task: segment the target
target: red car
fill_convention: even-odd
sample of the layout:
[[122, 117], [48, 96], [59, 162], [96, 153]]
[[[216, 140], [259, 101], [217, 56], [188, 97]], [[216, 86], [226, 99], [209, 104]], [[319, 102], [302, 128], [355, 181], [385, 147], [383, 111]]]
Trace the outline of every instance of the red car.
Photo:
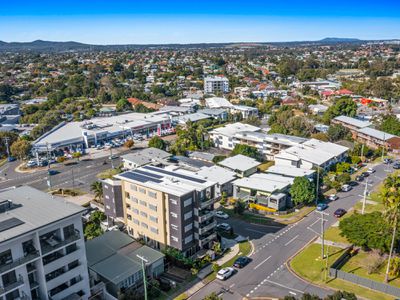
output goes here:
[[337, 209], [334, 213], [334, 216], [337, 218], [339, 218], [346, 214], [346, 210], [342, 208]]

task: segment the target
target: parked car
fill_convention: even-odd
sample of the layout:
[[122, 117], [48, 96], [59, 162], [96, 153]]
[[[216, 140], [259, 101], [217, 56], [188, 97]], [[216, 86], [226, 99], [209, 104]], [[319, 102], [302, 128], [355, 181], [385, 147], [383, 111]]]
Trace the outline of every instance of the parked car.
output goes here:
[[16, 160], [16, 158], [12, 156], [9, 156], [7, 159], [8, 162], [12, 162]]
[[118, 155], [112, 154], [114, 155], [110, 155], [109, 158], [111, 160], [117, 159], [118, 157]]
[[221, 280], [225, 280], [232, 276], [234, 273], [234, 269], [231, 267], [227, 267], [225, 268], [224, 268], [219, 271], [218, 272], [216, 278]]
[[242, 268], [248, 264], [248, 262], [249, 264], [251, 260], [250, 258], [245, 256], [240, 256], [242, 257], [237, 258], [233, 265], [234, 267], [238, 268]]
[[364, 172], [361, 174], [364, 178], [369, 177], [370, 173], [368, 172]]
[[392, 159], [388, 158], [385, 158], [384, 161], [385, 164], [391, 164], [393, 162]]
[[353, 189], [352, 188], [350, 185], [346, 184], [342, 186], [341, 189], [343, 192], [347, 192]]
[[317, 206], [317, 210], [320, 211], [326, 210], [325, 209], [329, 206], [325, 203], [319, 203]]
[[329, 195], [328, 199], [331, 201], [334, 201], [338, 199], [338, 196], [336, 194], [333, 194]]
[[229, 224], [225, 223], [221, 223], [217, 225], [216, 228], [223, 231], [227, 231], [231, 230], [231, 226]]
[[376, 171], [376, 170], [372, 168], [368, 168], [367, 172], [371, 174], [375, 173]]
[[215, 216], [222, 219], [228, 219], [229, 217], [230, 216], [222, 211], [216, 211]]
[[337, 218], [339, 218], [343, 216], [345, 213], [346, 215], [346, 210], [342, 208], [337, 209], [334, 213], [334, 216]]
[[48, 175], [50, 175], [50, 176], [58, 174], [59, 172], [53, 169], [49, 169], [48, 171]]
[[396, 169], [400, 169], [400, 163], [395, 163], [394, 165], [393, 163], [393, 168]]
[[37, 165], [37, 162], [33, 160], [31, 160], [27, 162], [26, 166], [29, 167], [33, 167]]
[[359, 184], [355, 181], [350, 181], [348, 184], [352, 187], [356, 186]]
[[360, 182], [364, 180], [364, 177], [362, 176], [357, 176], [356, 179], [359, 183]]

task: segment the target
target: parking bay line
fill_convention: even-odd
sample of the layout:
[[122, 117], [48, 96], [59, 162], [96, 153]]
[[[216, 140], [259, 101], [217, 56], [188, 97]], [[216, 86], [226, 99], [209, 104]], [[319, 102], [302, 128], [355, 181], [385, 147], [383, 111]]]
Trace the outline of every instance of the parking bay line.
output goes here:
[[264, 263], [269, 260], [272, 256], [270, 256], [268, 257], [256, 266], [254, 267], [254, 271], [255, 270], [259, 267]]
[[299, 237], [299, 235], [297, 235], [285, 244], [283, 245], [285, 246], [289, 245], [289, 244]]

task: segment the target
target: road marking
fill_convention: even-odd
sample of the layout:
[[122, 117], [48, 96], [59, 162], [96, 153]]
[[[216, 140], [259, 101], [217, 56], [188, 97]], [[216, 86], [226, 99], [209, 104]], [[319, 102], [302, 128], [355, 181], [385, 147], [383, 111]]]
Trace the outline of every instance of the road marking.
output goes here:
[[236, 285], [235, 284], [235, 283], [232, 284], [228, 287], [231, 288]]
[[273, 281], [267, 279], [267, 280], [269, 283], [274, 284], [283, 288], [293, 291], [303, 294], [304, 294], [304, 292], [300, 290], [295, 289], [284, 285]]
[[254, 271], [256, 269], [271, 258], [271, 256], [268, 257], [256, 266], [254, 267]]
[[285, 244], [283, 245], [285, 246], [289, 245], [289, 244], [299, 237], [299, 235], [297, 235]]
[[312, 223], [309, 227], [311, 227], [320, 221], [319, 220], [318, 218], [316, 221]]
[[295, 292], [289, 291], [289, 294], [296, 296], [297, 294]]

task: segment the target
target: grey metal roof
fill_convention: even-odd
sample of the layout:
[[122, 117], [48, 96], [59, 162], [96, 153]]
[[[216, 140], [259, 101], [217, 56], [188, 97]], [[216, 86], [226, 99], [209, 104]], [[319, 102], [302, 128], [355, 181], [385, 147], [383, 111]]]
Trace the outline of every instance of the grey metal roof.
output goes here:
[[350, 125], [354, 126], [358, 128], [363, 128], [368, 127], [372, 125], [370, 122], [364, 121], [354, 118], [346, 116], [338, 116], [333, 119]]
[[0, 222], [7, 220], [11, 218], [16, 218], [20, 220], [24, 223], [9, 229], [1, 232], [0, 237], [0, 242], [8, 240], [25, 233], [35, 230], [52, 223], [71, 216], [82, 213], [85, 209], [81, 207], [66, 201], [62, 198], [53, 196], [28, 186], [22, 186], [17, 188], [0, 191], [0, 201], [12, 200], [14, 207], [5, 213], [0, 213]]
[[396, 136], [382, 131], [371, 128], [363, 128], [356, 131], [358, 131], [358, 132], [372, 137], [377, 139], [386, 141], [391, 138], [395, 137]]

